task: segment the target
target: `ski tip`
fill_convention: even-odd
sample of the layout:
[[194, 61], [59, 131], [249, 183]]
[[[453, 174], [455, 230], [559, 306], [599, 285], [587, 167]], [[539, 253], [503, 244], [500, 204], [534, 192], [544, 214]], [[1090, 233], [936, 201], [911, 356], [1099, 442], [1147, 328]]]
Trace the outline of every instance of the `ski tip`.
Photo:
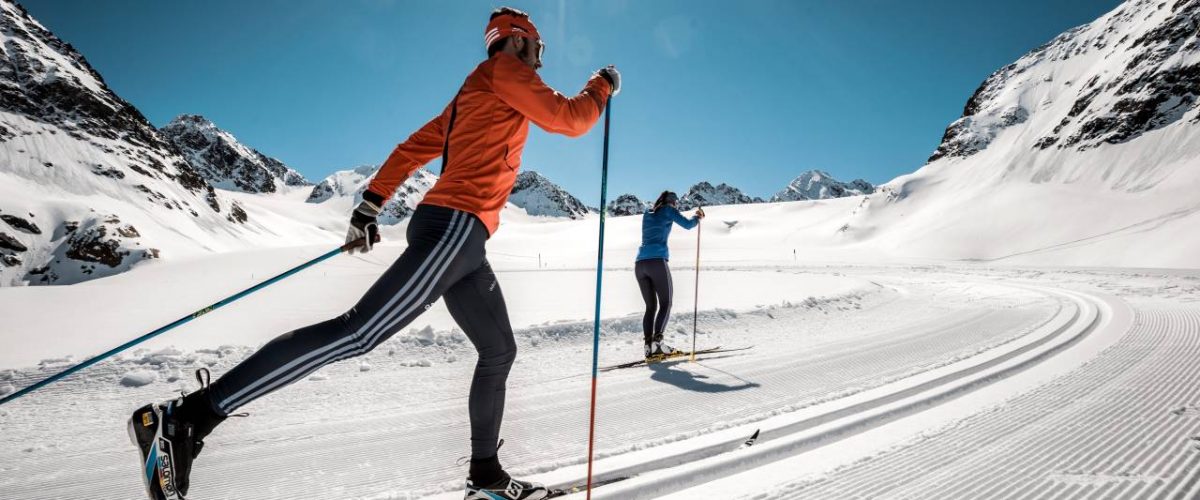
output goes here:
[[739, 448], [742, 449], [752, 446], [756, 442], [759, 437], [761, 429], [756, 429], [752, 436], [743, 443]]

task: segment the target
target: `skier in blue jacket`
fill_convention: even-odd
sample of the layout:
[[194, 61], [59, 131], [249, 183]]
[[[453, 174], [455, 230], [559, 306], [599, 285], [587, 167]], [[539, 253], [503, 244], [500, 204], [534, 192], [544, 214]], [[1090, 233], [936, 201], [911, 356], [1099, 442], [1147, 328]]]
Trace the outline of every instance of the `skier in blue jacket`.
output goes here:
[[667, 242], [673, 224], [677, 224], [686, 229], [696, 227], [705, 215], [702, 209], [697, 208], [695, 215], [690, 219], [683, 216], [677, 208], [678, 196], [673, 192], [664, 190], [652, 207], [643, 214], [642, 225], [642, 242], [635, 262], [635, 273], [646, 307], [643, 322], [645, 355], [648, 362], [657, 361], [669, 356], [675, 349], [662, 343], [663, 335], [670, 314], [673, 291], [670, 270], [668, 265], [669, 253]]

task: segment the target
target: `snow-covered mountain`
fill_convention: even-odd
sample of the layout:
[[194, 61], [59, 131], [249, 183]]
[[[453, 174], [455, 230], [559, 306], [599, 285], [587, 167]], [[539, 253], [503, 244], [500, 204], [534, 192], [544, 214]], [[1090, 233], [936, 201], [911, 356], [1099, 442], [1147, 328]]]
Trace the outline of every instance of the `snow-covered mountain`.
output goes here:
[[[967, 102], [962, 117], [947, 128], [942, 143], [929, 159], [933, 161], [945, 157], [969, 157], [989, 147], [1001, 132], [1012, 127], [1029, 130], [1028, 136], [1019, 138], [1022, 146], [1029, 142], [1038, 150], [1081, 152], [1108, 144], [1125, 144], [1153, 131], [1178, 123], [1182, 125], [1198, 123], [1192, 112], [1200, 95], [1200, 65], [1197, 36], [1200, 25], [1200, 2], [1189, 0], [1162, 2], [1130, 0], [1097, 21], [1069, 31], [988, 77]], [[1123, 187], [1149, 186], [1155, 180], [1153, 176], [1130, 185], [1118, 182]], [[1053, 177], [1058, 173], [1040, 170], [1037, 175]]]
[[160, 130], [166, 139], [175, 145], [188, 163], [215, 187], [253, 193], [271, 193], [279, 191], [283, 186], [303, 186], [312, 185], [302, 175], [279, 161], [243, 144], [230, 133], [219, 128], [212, 122], [202, 116], [185, 114], [179, 116]]
[[[367, 188], [379, 166], [375, 165], [364, 165], [352, 169], [335, 172], [314, 186], [307, 199], [308, 203], [327, 203], [332, 201], [347, 210], [361, 202], [363, 193]], [[416, 171], [403, 183], [397, 188], [394, 194], [384, 206], [379, 219], [380, 223], [387, 225], [395, 224], [408, 218], [424, 196], [432, 187], [439, 176], [422, 167]]]
[[622, 194], [608, 204], [607, 210], [610, 216], [618, 216], [639, 215], [645, 212], [646, 208], [646, 203], [640, 200], [636, 195], [630, 194]]
[[519, 173], [516, 180], [508, 201], [513, 205], [522, 208], [530, 215], [539, 216], [566, 217], [572, 219], [581, 219], [593, 210], [562, 188], [535, 171], [528, 170]]
[[247, 213], [235, 202], [219, 194], [197, 173], [135, 108], [108, 89], [103, 79], [71, 45], [61, 41], [11, 0], [0, 0], [0, 36], [4, 55], [0, 59], [0, 209], [4, 222], [0, 227], [0, 284], [32, 283], [70, 283], [119, 272], [146, 258], [154, 258], [180, 244], [195, 246], [198, 240], [210, 240], [213, 233], [228, 234], [247, 221]]
[[929, 163], [918, 171], [887, 183], [848, 219], [842, 232], [850, 240], [878, 238], [900, 255], [1013, 262], [1031, 261], [1091, 265], [1197, 266], [1200, 239], [1190, 236], [1200, 224], [1200, 167], [1200, 0], [1151, 1], [1129, 0], [1093, 22], [1068, 31], [989, 76], [966, 103], [962, 117], [950, 124]]
[[772, 202], [826, 199], [869, 194], [874, 191], [874, 186], [862, 179], [856, 179], [848, 183], [842, 182], [835, 179], [828, 173], [818, 170], [810, 170], [799, 175], [782, 190], [770, 198]]
[[724, 183], [714, 186], [706, 180], [692, 186], [685, 194], [680, 197], [678, 204], [680, 210], [690, 210], [700, 206], [728, 205], [754, 203], [762, 203], [763, 199], [756, 197], [751, 197], [742, 193], [739, 189]]

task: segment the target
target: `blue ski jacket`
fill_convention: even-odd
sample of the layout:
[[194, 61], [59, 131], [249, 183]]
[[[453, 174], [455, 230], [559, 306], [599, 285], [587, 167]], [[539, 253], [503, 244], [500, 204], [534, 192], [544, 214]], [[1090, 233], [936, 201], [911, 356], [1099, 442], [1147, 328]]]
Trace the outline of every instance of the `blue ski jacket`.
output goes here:
[[686, 229], [691, 229], [699, 223], [699, 217], [686, 218], [674, 207], [668, 205], [659, 208], [656, 212], [648, 210], [643, 214], [642, 225], [642, 242], [637, 255], [636, 261], [655, 259], [669, 260], [669, 251], [667, 245], [673, 222]]

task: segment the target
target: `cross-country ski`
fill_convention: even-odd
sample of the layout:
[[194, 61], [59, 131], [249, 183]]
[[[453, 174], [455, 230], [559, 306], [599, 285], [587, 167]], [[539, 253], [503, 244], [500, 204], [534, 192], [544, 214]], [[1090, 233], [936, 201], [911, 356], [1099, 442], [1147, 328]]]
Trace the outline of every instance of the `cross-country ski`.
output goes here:
[[692, 358], [694, 356], [701, 356], [711, 354], [735, 352], [748, 350], [754, 347], [723, 348], [719, 346], [717, 347], [703, 349], [695, 351], [673, 351], [668, 354], [664, 354], [619, 364], [605, 366], [600, 368], [601, 371], [608, 371], [620, 369], [651, 365], [656, 363], [660, 363]]

